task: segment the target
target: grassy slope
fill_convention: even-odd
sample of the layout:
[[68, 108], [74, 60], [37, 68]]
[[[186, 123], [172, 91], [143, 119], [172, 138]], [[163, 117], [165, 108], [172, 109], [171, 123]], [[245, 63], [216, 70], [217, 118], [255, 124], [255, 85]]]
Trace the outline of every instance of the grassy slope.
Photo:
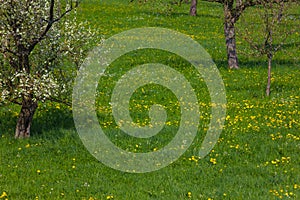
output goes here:
[[[8, 195], [8, 199], [67, 199], [106, 199], [111, 195], [116, 199], [189, 199], [187, 194], [191, 191], [192, 199], [257, 199], [300, 198], [300, 133], [300, 92], [299, 47], [291, 45], [288, 50], [289, 54], [280, 54], [275, 60], [276, 65], [273, 72], [272, 96], [264, 99], [264, 91], [266, 80], [266, 70], [263, 58], [250, 58], [246, 55], [240, 55], [242, 70], [230, 71], [225, 68], [226, 60], [222, 24], [222, 8], [217, 4], [201, 2], [199, 6], [199, 16], [193, 19], [187, 15], [188, 5], [178, 7], [168, 16], [159, 12], [163, 9], [152, 5], [128, 4], [124, 1], [115, 2], [103, 1], [86, 1], [79, 12], [80, 18], [88, 20], [92, 28], [98, 28], [105, 38], [122, 31], [137, 27], [157, 26], [170, 28], [187, 34], [196, 39], [212, 56], [220, 70], [226, 86], [228, 105], [226, 126], [217, 145], [208, 156], [200, 160], [190, 158], [197, 155], [203, 130], [199, 130], [199, 137], [192, 146], [181, 158], [171, 165], [161, 170], [145, 174], [129, 174], [113, 170], [100, 163], [89, 154], [80, 141], [73, 125], [71, 111], [62, 105], [52, 104], [41, 105], [33, 125], [33, 137], [29, 140], [16, 140], [12, 138], [18, 108], [13, 106], [1, 108], [0, 132], [1, 136], [0, 145], [0, 194], [5, 191]], [[139, 58], [164, 62], [167, 56], [169, 64], [181, 69], [187, 67], [184, 62], [163, 53], [157, 59], [157, 52], [146, 52], [147, 56]], [[205, 102], [210, 101], [202, 95], [201, 81], [192, 77], [188, 70], [182, 70], [196, 87], [197, 94], [203, 101], [202, 108], [205, 112], [209, 107]], [[154, 147], [148, 147], [138, 140], [125, 140], [120, 142], [126, 148], [137, 151], [146, 151]], [[117, 61], [111, 69], [111, 73], [116, 73], [119, 66], [127, 66], [126, 62], [139, 63], [138, 59], [130, 60], [130, 55], [121, 60]], [[106, 87], [98, 89], [107, 93], [117, 79], [118, 76], [102, 80]], [[99, 114], [110, 119], [109, 110], [99, 102]], [[107, 127], [108, 135], [115, 132], [114, 127]], [[246, 44], [239, 42], [241, 47], [246, 48]], [[158, 94], [156, 100], [160, 100], [162, 94]], [[204, 123], [208, 115], [203, 115]], [[216, 164], [213, 163], [211, 159], [216, 159]], [[108, 99], [102, 99], [105, 103]]]

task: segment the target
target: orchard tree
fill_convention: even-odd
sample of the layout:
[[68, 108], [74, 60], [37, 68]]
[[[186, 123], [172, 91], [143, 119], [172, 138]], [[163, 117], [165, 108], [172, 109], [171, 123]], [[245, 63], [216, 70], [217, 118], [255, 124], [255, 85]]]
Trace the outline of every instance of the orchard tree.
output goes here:
[[[237, 69], [239, 68], [238, 59], [236, 48], [236, 38], [235, 25], [238, 20], [242, 14], [244, 10], [248, 7], [260, 4], [261, 2], [258, 0], [204, 0], [206, 1], [219, 3], [223, 5], [224, 13], [224, 32], [227, 52], [227, 56], [228, 66], [231, 69]], [[191, 16], [196, 16], [197, 14], [197, 0], [191, 0], [190, 13]]]
[[[227, 52], [227, 56], [228, 66], [231, 69], [237, 69], [239, 68], [237, 52], [236, 47], [236, 35], [235, 26], [237, 22], [245, 10], [249, 7], [255, 6], [258, 5], [265, 5], [269, 3], [276, 5], [281, 4], [281, 2], [285, 2], [292, 1], [290, 0], [204, 0], [206, 1], [219, 3], [223, 5], [224, 19], [224, 32]], [[291, 0], [293, 1], [297, 1], [298, 0]], [[257, 19], [252, 19], [255, 20]]]
[[[214, 2], [219, 3], [223, 5], [224, 13], [224, 31], [227, 54], [228, 67], [231, 69], [238, 69], [239, 67], [237, 54], [236, 47], [236, 38], [235, 25], [245, 9], [251, 6], [258, 5], [261, 3], [259, 0], [205, 0], [203, 1]], [[191, 0], [190, 13], [190, 15], [195, 16], [197, 15], [197, 5], [198, 1], [196, 0]], [[157, 2], [161, 2], [163, 0], [152, 0]], [[185, 0], [179, 0], [179, 4], [180, 4]], [[130, 0], [133, 1], [135, 0]], [[267, 1], [269, 0], [264, 0]]]
[[[79, 0], [0, 0], [0, 92], [0, 102], [5, 103], [11, 102], [20, 105], [21, 108], [15, 131], [15, 138], [22, 138], [30, 136], [30, 129], [33, 117], [39, 102], [43, 102], [47, 100], [56, 101], [63, 101], [59, 98], [68, 93], [72, 83], [72, 79], [76, 74], [77, 66], [83, 58], [85, 51], [81, 46], [94, 36], [92, 32], [83, 24], [76, 23], [76, 17], [69, 15], [75, 11], [79, 4]], [[69, 68], [63, 64], [68, 63]]]
[[[227, 53], [227, 55], [228, 67], [232, 69], [237, 69], [239, 68], [238, 59], [236, 48], [236, 36], [235, 25], [236, 23], [239, 19], [246, 8], [257, 5], [261, 4], [263, 1], [259, 0], [207, 0], [207, 1], [219, 3], [223, 5], [224, 19], [224, 30]], [[268, 0], [263, 0], [266, 1], [270, 1]]]
[[266, 96], [270, 96], [271, 80], [272, 64], [274, 56], [283, 46], [283, 45], [287, 43], [287, 39], [292, 36], [292, 34], [299, 30], [300, 26], [300, 20], [289, 11], [296, 8], [300, 9], [299, 2], [295, 2], [291, 0], [261, 1], [262, 7], [257, 9], [256, 12], [252, 12], [246, 17], [251, 20], [246, 22], [246, 18], [241, 20], [243, 20], [242, 27], [240, 31], [242, 36], [250, 45], [254, 51], [260, 55], [265, 55], [267, 59], [268, 66], [267, 81], [266, 92]]

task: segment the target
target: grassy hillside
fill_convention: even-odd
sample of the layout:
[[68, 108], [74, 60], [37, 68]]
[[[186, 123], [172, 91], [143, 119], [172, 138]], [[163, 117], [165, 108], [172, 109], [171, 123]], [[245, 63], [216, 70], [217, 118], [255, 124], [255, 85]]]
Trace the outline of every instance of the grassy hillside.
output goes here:
[[[78, 11], [78, 20], [88, 20], [91, 29], [98, 29], [103, 38], [107, 38], [117, 33], [137, 27], [160, 27], [169, 28], [186, 34], [200, 43], [212, 57], [220, 71], [226, 88], [227, 108], [225, 127], [214, 149], [203, 160], [197, 157], [210, 117], [210, 100], [207, 89], [199, 75], [195, 75], [188, 63], [174, 54], [157, 50], [144, 50], [132, 52], [121, 57], [112, 64], [104, 77], [99, 80], [97, 106], [98, 121], [110, 139], [124, 149], [135, 152], [150, 152], [162, 147], [172, 139], [178, 127], [179, 108], [173, 94], [158, 86], [148, 85], [138, 90], [131, 103], [132, 116], [142, 125], [148, 123], [147, 105], [156, 102], [164, 103], [168, 111], [168, 120], [163, 133], [151, 140], [137, 139], [126, 136], [119, 131], [112, 117], [109, 101], [112, 89], [117, 81], [124, 73], [138, 64], [150, 62], [159, 62], [170, 66], [184, 74], [194, 88], [199, 102], [201, 114], [198, 135], [189, 149], [175, 162], [163, 169], [145, 174], [136, 174], [117, 171], [106, 166], [97, 160], [86, 150], [76, 131], [72, 117], [72, 109], [62, 104], [48, 102], [44, 104], [40, 104], [33, 123], [31, 139], [17, 140], [13, 138], [19, 107], [12, 105], [0, 107], [0, 199], [20, 200], [25, 199], [112, 199], [121, 200], [160, 199], [164, 200], [191, 199], [300, 199], [300, 81], [299, 32], [289, 39], [284, 50], [275, 55], [272, 81], [271, 96], [267, 98], [264, 96], [267, 74], [265, 57], [250, 57], [246, 52], [250, 49], [246, 43], [238, 37], [238, 44], [241, 69], [232, 71], [226, 68], [226, 56], [222, 17], [222, 8], [219, 4], [199, 1], [197, 18], [188, 16], [189, 5], [176, 6], [167, 12], [168, 7], [160, 4], [153, 4], [128, 3], [128, 1], [89, 1], [85, 0]], [[299, 18], [300, 11], [296, 6], [292, 12]], [[143, 101], [140, 97], [145, 90], [148, 98]]]

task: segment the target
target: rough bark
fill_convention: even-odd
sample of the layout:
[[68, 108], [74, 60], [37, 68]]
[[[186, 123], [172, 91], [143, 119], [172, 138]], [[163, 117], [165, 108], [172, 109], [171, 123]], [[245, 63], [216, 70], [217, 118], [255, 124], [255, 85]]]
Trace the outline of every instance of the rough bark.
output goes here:
[[239, 67], [238, 63], [238, 59], [236, 50], [236, 46], [235, 31], [234, 23], [226, 22], [224, 24], [224, 29], [226, 42], [227, 54], [228, 65], [230, 69], [238, 69]]
[[34, 101], [30, 98], [24, 98], [22, 103], [21, 112], [20, 110], [19, 118], [17, 122], [15, 134], [15, 138], [25, 138], [30, 137], [30, 129], [32, 122], [33, 117], [38, 105], [37, 102]]
[[190, 13], [191, 16], [196, 16], [197, 14], [197, 0], [191, 0]]
[[232, 14], [230, 9], [228, 5], [224, 4], [224, 13], [225, 17], [224, 24], [224, 30], [226, 42], [227, 54], [228, 65], [230, 69], [239, 69], [238, 60], [236, 49], [235, 27], [235, 25], [236, 20]]

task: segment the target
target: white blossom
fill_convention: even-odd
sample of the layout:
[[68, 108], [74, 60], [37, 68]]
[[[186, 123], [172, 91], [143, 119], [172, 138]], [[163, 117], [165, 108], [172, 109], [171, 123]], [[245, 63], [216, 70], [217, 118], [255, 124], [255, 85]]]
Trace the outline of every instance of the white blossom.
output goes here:
[[[69, 95], [76, 72], [86, 53], [98, 37], [97, 31], [91, 30], [87, 22], [77, 22], [76, 13], [76, 9], [68, 13], [63, 17], [52, 25], [51, 29], [46, 33], [30, 53], [29, 58], [29, 70], [23, 69], [18, 65], [19, 61], [19, 57], [12, 52], [20, 53], [18, 48], [23, 47], [27, 50], [33, 42], [39, 39], [49, 23], [49, 17], [50, 1], [46, 0], [30, 1], [22, 1], [14, 0], [10, 1], [4, 0], [0, 0], [0, 99], [0, 103], [13, 102], [20, 102], [22, 98], [30, 95], [35, 101], [43, 101], [64, 96], [64, 98], [70, 97]], [[70, 1], [55, 1], [54, 14], [54, 19], [58, 19], [65, 11], [71, 8]], [[10, 24], [13, 20], [14, 24]]]

